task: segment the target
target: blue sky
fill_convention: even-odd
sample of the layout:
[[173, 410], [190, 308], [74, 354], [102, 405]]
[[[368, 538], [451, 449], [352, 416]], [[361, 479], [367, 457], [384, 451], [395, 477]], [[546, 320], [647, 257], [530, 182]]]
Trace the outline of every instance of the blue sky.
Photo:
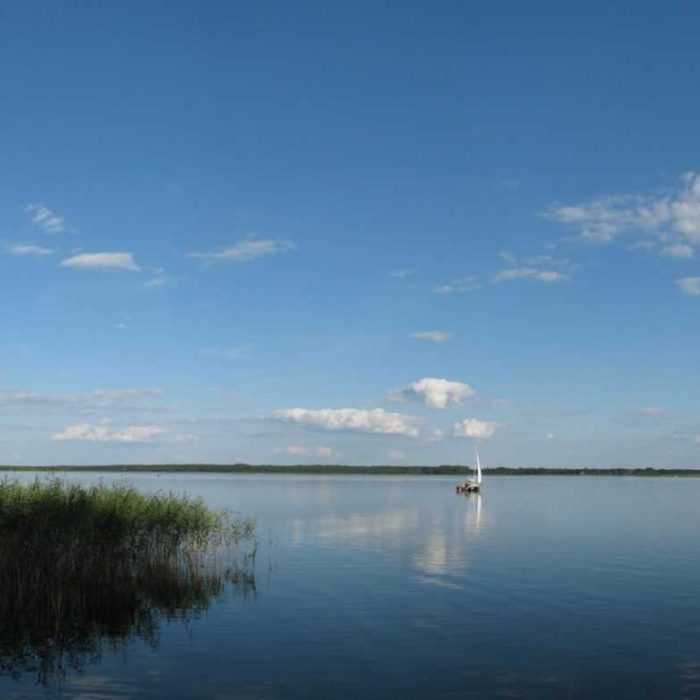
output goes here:
[[697, 135], [700, 12], [692, 3], [584, 4], [564, 8], [561, 3], [81, 2], [75, 2], [7, 2], [0, 11], [0, 58], [3, 94], [0, 112], [0, 463], [212, 462], [430, 464], [470, 462], [472, 441], [481, 440], [485, 463], [518, 466], [700, 466], [697, 352], [700, 330], [700, 154]]

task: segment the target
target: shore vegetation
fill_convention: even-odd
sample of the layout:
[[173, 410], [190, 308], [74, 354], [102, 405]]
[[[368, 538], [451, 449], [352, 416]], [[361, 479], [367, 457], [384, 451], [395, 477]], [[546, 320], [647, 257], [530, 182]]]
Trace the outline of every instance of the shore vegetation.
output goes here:
[[196, 618], [215, 600], [231, 590], [244, 595], [255, 595], [255, 550], [254, 521], [211, 510], [200, 500], [164, 493], [142, 493], [127, 484], [85, 486], [53, 479], [24, 484], [6, 480], [0, 484], [0, 674], [18, 677], [31, 673], [43, 684], [99, 660], [104, 649], [126, 648], [135, 639], [156, 647], [161, 621]]
[[[19, 466], [0, 466], [0, 471], [83, 472], [127, 473], [132, 472], [161, 473], [217, 473], [266, 474], [371, 475], [427, 476], [468, 475], [473, 473], [475, 467], [462, 465], [414, 466], [377, 465], [371, 466], [343, 465], [276, 465], [235, 463], [237, 464], [141, 464], [78, 466], [60, 465], [27, 467]], [[484, 475], [497, 476], [650, 476], [666, 477], [673, 476], [700, 477], [700, 469], [654, 468], [650, 467], [642, 468], [629, 467], [623, 468], [577, 468], [557, 467], [553, 468], [529, 467], [488, 467], [483, 469]]]

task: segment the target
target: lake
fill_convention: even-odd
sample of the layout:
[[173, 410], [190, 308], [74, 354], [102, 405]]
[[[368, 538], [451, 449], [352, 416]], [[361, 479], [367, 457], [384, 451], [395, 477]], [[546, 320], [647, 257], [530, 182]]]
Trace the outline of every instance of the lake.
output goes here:
[[[202, 496], [209, 504], [258, 518], [254, 586], [226, 585], [203, 606], [162, 616], [152, 636], [134, 635], [120, 644], [106, 644], [73, 667], [38, 684], [36, 672], [18, 670], [15, 659], [2, 658], [1, 698], [279, 698], [700, 698], [700, 545], [700, 480], [689, 478], [546, 477], [487, 477], [482, 495], [457, 496], [453, 488], [459, 477], [308, 476], [129, 473], [127, 479], [142, 490], [171, 490]], [[67, 473], [66, 480], [114, 482], [113, 475]], [[2, 654], [20, 653], [4, 645]]]

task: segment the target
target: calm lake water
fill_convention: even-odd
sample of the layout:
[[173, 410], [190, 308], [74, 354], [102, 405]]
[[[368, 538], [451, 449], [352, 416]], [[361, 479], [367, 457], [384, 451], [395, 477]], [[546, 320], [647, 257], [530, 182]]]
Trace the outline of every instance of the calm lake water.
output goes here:
[[[155, 639], [149, 643], [138, 637], [85, 661], [80, 673], [71, 670], [41, 686], [30, 672], [11, 679], [6, 668], [0, 677], [0, 698], [264, 698], [700, 698], [700, 480], [668, 478], [488, 477], [482, 495], [458, 496], [454, 491], [455, 478], [431, 477], [162, 475], [130, 474], [127, 479], [143, 490], [170, 490], [203, 496], [208, 503], [257, 517], [258, 552], [255, 562], [255, 593], [230, 586], [211, 600], [207, 610], [161, 620]], [[112, 475], [67, 474], [67, 480], [113, 482]]]

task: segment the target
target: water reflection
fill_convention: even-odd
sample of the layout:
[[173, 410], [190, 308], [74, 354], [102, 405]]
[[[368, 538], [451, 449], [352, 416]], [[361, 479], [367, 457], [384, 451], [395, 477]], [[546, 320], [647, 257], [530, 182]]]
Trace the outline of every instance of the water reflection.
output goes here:
[[464, 519], [465, 530], [465, 534], [469, 534], [473, 532], [480, 532], [482, 525], [482, 494], [478, 493], [467, 493], [461, 494], [461, 497], [470, 503], [471, 507], [466, 511]]
[[385, 553], [407, 566], [414, 575], [412, 580], [422, 584], [455, 587], [455, 579], [463, 574], [473, 563], [473, 549], [488, 523], [487, 511], [482, 504], [482, 496], [477, 493], [460, 495], [461, 507], [427, 511], [417, 505], [407, 505], [398, 499], [387, 498], [387, 509], [338, 513], [334, 511], [315, 517], [295, 517], [288, 528], [292, 546], [301, 547], [311, 542], [337, 551], [343, 547]]
[[33, 674], [39, 684], [46, 684], [53, 678], [61, 679], [68, 671], [81, 671], [85, 666], [99, 661], [104, 651], [122, 650], [138, 638], [152, 647], [157, 647], [161, 624], [165, 620], [193, 620], [229, 590], [245, 595], [255, 595], [255, 549], [239, 549], [216, 553], [177, 552], [169, 555], [145, 556], [135, 553], [113, 553], [108, 557], [85, 557], [53, 547], [28, 555], [25, 546], [0, 540], [0, 674], [17, 678]]

